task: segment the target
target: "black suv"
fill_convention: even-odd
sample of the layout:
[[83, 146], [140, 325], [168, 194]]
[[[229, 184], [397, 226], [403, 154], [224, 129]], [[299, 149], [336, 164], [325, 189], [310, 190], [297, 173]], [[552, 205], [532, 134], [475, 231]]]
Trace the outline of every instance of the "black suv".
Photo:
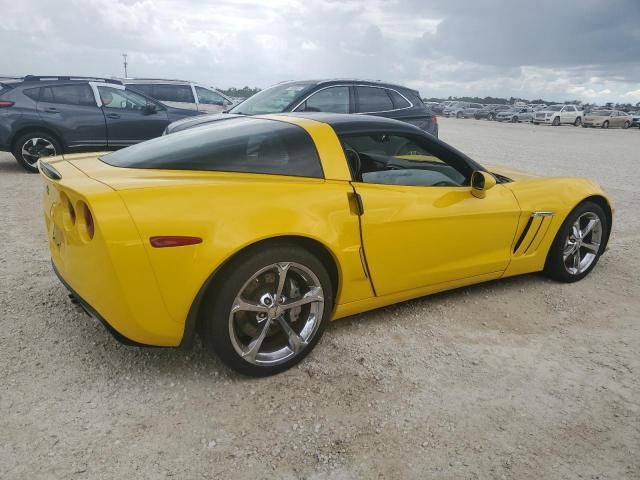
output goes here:
[[[437, 118], [431, 109], [424, 104], [417, 91], [404, 87], [387, 83], [355, 80], [316, 80], [314, 81], [294, 81], [281, 83], [259, 92], [228, 111], [230, 114], [253, 115], [289, 112], [319, 112], [367, 114], [400, 120], [412, 124], [437, 137], [438, 133]], [[220, 115], [207, 115], [195, 119], [183, 121], [168, 127], [167, 133], [217, 120]]]
[[0, 80], [0, 151], [7, 151], [13, 154], [20, 165], [30, 172], [37, 172], [37, 162], [40, 157], [92, 150], [112, 150], [127, 146], [161, 135], [166, 126], [173, 121], [199, 114], [195, 111], [168, 107], [153, 99], [122, 85], [120, 81], [108, 79], [79, 77], [42, 77], [28, 76], [17, 79]]

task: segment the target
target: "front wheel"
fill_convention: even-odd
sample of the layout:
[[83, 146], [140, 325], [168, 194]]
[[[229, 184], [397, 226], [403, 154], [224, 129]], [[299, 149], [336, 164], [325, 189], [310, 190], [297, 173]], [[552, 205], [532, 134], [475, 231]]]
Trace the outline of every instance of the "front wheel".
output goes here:
[[513, 123], [518, 123], [519, 120], [517, 116], [514, 116], [511, 121]]
[[604, 121], [602, 124], [601, 128], [606, 129], [610, 128], [609, 127], [609, 121]]
[[495, 118], [495, 114], [491, 113], [490, 113], [487, 118], [489, 119], [487, 120], [494, 121], [496, 117]]
[[205, 304], [203, 320], [204, 340], [209, 350], [215, 353], [227, 365], [238, 372], [252, 376], [267, 376], [286, 370], [301, 361], [314, 347], [319, 340], [330, 318], [333, 302], [333, 296], [330, 278], [324, 265], [310, 252], [294, 245], [284, 245], [265, 248], [240, 257], [230, 264], [224, 279]]
[[60, 142], [49, 133], [40, 131], [34, 131], [20, 136], [15, 143], [12, 152], [17, 162], [29, 173], [38, 173], [38, 160], [42, 157], [53, 156], [62, 154], [62, 148]]
[[579, 117], [577, 117], [574, 122], [574, 126], [578, 127], [582, 125], [582, 119]]
[[595, 267], [605, 247], [609, 227], [605, 213], [599, 205], [587, 200], [574, 209], [565, 220], [557, 234], [549, 250], [544, 270], [547, 275], [559, 281], [570, 283], [583, 279]]
[[628, 121], [626, 121], [623, 126], [624, 129], [628, 129], [631, 125], [632, 124]]

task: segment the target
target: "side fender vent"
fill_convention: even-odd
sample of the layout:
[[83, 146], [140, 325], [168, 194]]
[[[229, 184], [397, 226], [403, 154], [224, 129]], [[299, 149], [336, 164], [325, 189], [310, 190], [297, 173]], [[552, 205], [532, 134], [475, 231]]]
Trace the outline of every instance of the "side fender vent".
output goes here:
[[530, 216], [520, 236], [514, 246], [513, 251], [515, 256], [530, 254], [535, 253], [535, 252], [542, 241], [551, 222], [554, 212], [546, 211], [534, 211]]

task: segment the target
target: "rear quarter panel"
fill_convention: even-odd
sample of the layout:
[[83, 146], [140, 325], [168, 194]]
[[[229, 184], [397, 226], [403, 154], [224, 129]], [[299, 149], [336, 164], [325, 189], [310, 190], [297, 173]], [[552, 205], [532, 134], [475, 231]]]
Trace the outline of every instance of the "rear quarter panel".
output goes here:
[[[146, 178], [142, 184], [154, 183], [153, 188], [128, 188], [119, 192], [127, 206], [142, 239], [170, 315], [177, 321], [184, 322], [196, 295], [212, 273], [235, 254], [244, 248], [263, 240], [286, 236], [297, 236], [311, 239], [323, 244], [336, 260], [340, 279], [336, 304], [371, 297], [373, 293], [361, 261], [358, 218], [350, 202], [351, 187], [347, 182], [267, 175], [214, 172], [167, 172], [173, 178], [163, 186], [161, 180], [152, 181]], [[148, 238], [159, 235], [183, 235], [203, 238], [203, 244], [176, 248], [152, 248]], [[129, 186], [136, 180], [128, 178]]]

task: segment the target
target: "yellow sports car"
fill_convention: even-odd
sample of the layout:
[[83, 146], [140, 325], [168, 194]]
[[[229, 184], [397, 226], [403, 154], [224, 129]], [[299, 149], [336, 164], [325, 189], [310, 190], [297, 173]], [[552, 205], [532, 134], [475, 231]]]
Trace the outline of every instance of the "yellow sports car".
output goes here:
[[539, 270], [560, 281], [573, 282], [590, 273], [608, 244], [613, 211], [605, 193], [594, 182], [580, 178], [541, 178], [498, 169], [487, 170], [462, 153], [413, 126], [386, 118], [352, 115], [309, 113], [250, 117], [226, 115], [206, 125], [186, 129], [112, 153], [77, 154], [41, 159], [39, 167], [45, 183], [44, 212], [54, 270], [85, 310], [102, 321], [117, 338], [128, 343], [158, 346], [186, 346], [199, 331], [206, 346], [231, 367], [247, 375], [269, 375], [291, 367], [311, 351], [330, 320], [448, 289]]

